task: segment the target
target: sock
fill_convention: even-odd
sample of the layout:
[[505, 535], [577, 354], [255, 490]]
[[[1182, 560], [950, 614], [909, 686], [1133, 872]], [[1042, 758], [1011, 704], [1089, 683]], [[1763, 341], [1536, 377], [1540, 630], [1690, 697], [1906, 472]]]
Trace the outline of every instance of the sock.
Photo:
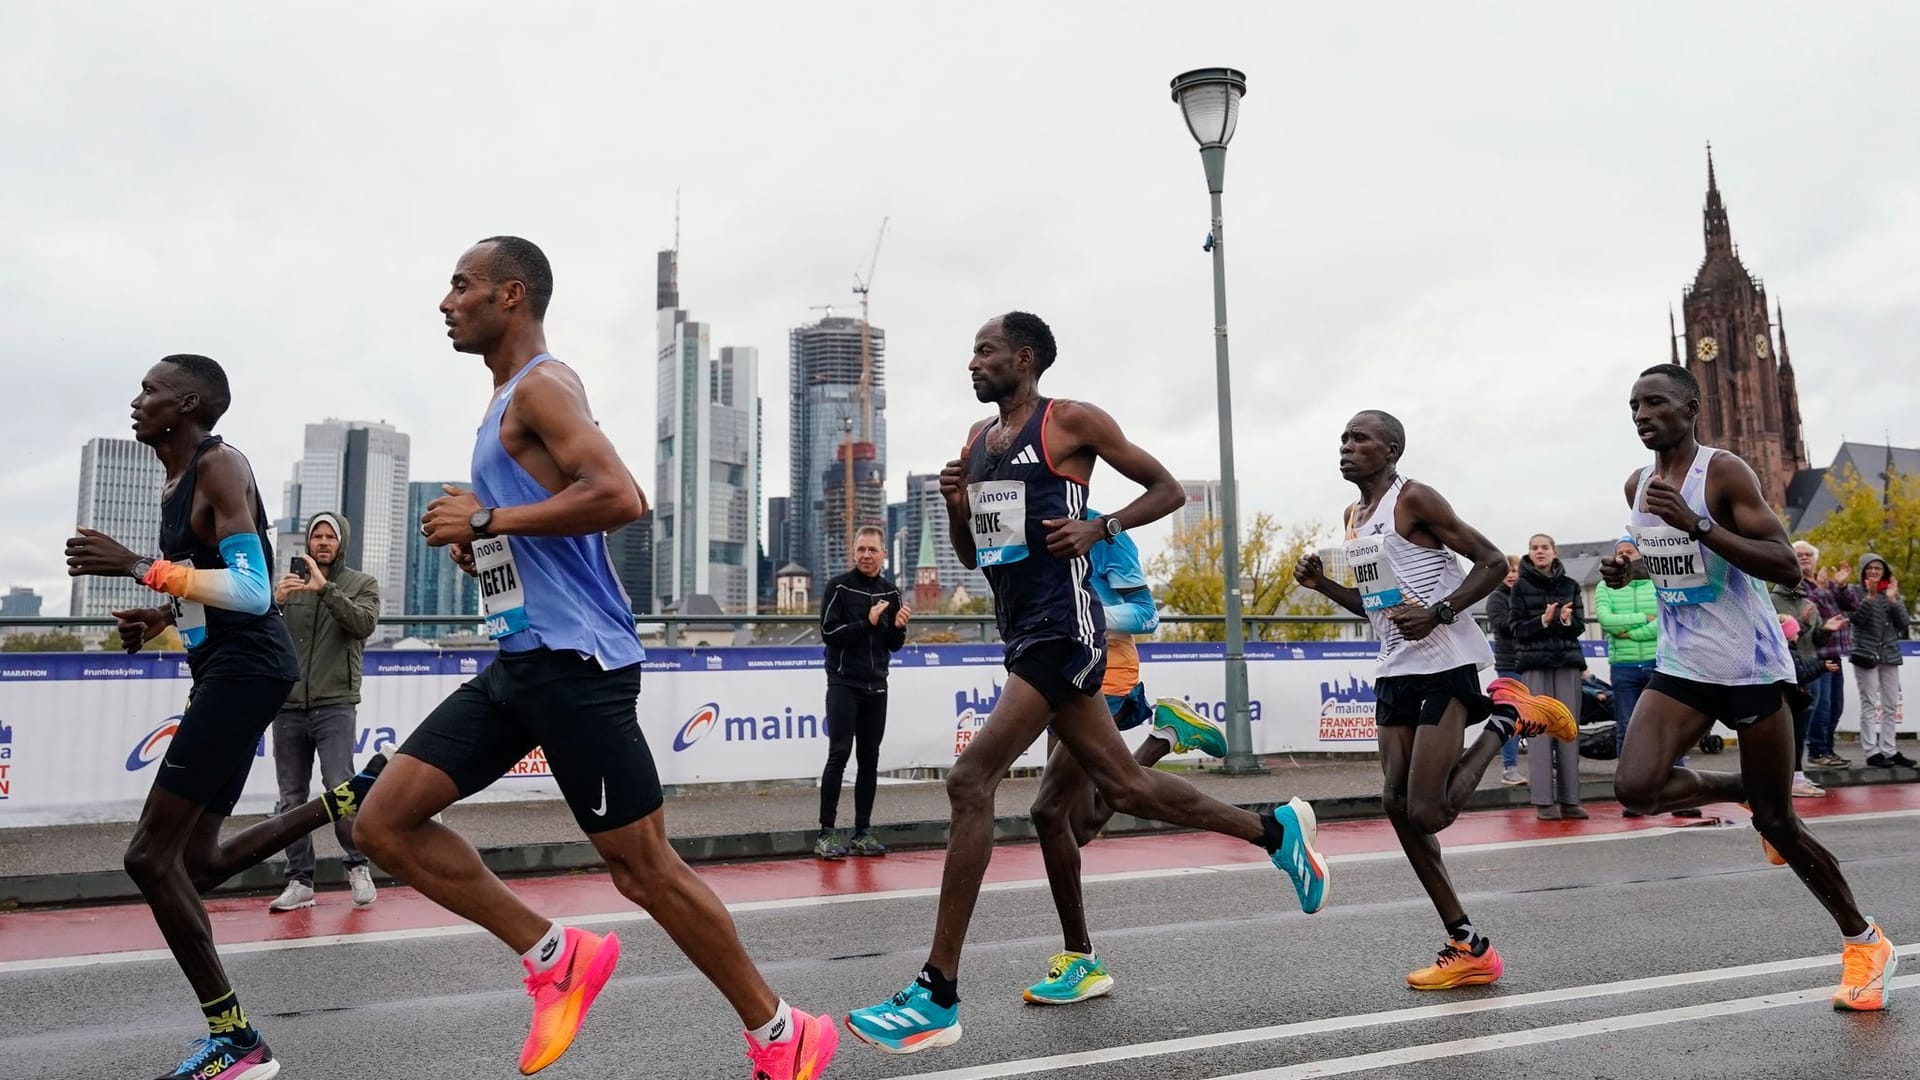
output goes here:
[[1150, 730], [1148, 737], [1162, 739], [1170, 748], [1177, 749], [1177, 740], [1170, 729], [1157, 727]]
[[200, 1003], [212, 1038], [225, 1037], [242, 1046], [251, 1047], [259, 1037], [237, 1000], [236, 992], [230, 991], [211, 1002]]
[[531, 973], [539, 974], [550, 970], [558, 964], [564, 954], [565, 938], [564, 929], [557, 923], [551, 923], [546, 932], [536, 944], [520, 957]]
[[1477, 946], [1482, 939], [1467, 917], [1463, 916], [1461, 918], [1444, 924], [1451, 940], [1457, 943], [1467, 946], [1470, 950]]
[[764, 1025], [747, 1033], [757, 1046], [763, 1046], [791, 1041], [795, 1036], [791, 1007], [782, 999], [778, 1003], [774, 1016]]
[[943, 1008], [953, 1008], [958, 1003], [957, 980], [950, 980], [929, 963], [923, 966], [916, 980], [928, 989], [933, 1003]]
[[336, 787], [322, 791], [321, 798], [329, 819], [334, 822], [357, 813], [359, 806], [387, 763], [386, 756], [376, 754], [361, 771]]
[[1270, 854], [1277, 852], [1284, 841], [1284, 828], [1273, 814], [1269, 813], [1262, 816], [1263, 837], [1252, 842], [1257, 846], [1261, 847]]
[[1487, 721], [1487, 729], [1499, 732], [1503, 743], [1514, 735], [1517, 725], [1518, 711], [1511, 705], [1494, 705]]
[[1850, 944], [1871, 944], [1878, 940], [1880, 935], [1876, 925], [1869, 920], [1867, 928], [1863, 933], [1856, 935], [1843, 935], [1843, 939]]

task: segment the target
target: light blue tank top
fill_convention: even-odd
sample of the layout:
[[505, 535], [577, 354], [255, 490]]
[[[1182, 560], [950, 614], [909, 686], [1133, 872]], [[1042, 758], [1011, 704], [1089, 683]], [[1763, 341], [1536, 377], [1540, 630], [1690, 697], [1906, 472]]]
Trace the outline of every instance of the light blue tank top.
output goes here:
[[[576, 652], [596, 660], [605, 671], [624, 668], [644, 659], [629, 603], [612, 565], [604, 533], [579, 536], [555, 537], [511, 536], [475, 541], [474, 549], [488, 631], [503, 652], [526, 652], [540, 647]], [[538, 355], [497, 391], [479, 428], [471, 464], [473, 489], [484, 506], [505, 507], [538, 503], [551, 494], [513, 459], [500, 440], [501, 419], [520, 381], [552, 356]]]

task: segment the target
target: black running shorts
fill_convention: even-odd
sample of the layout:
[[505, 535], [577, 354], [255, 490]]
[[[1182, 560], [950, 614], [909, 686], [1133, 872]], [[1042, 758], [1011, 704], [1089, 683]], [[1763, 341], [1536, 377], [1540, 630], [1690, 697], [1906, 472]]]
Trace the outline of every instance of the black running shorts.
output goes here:
[[155, 786], [203, 806], [211, 815], [230, 816], [243, 790], [263, 736], [295, 683], [279, 678], [212, 678], [193, 685], [181, 722], [158, 765]]
[[1009, 646], [1005, 665], [1010, 674], [1021, 678], [1043, 695], [1051, 707], [1057, 709], [1073, 695], [1091, 697], [1100, 693], [1105, 674], [1105, 651], [1095, 652], [1076, 641], [1065, 638], [1050, 638]]
[[1805, 692], [1790, 682], [1741, 685], [1720, 685], [1682, 678], [1656, 671], [1645, 689], [1658, 692], [1736, 731], [1746, 728], [1773, 715], [1796, 694], [1805, 697]]
[[1375, 725], [1416, 727], [1439, 724], [1450, 703], [1458, 701], [1467, 707], [1466, 724], [1470, 726], [1488, 719], [1492, 703], [1482, 690], [1477, 667], [1464, 665], [1437, 673], [1377, 677], [1374, 686], [1376, 701]]
[[663, 806], [663, 794], [654, 762], [636, 718], [642, 668], [638, 663], [609, 672], [580, 654], [543, 649], [501, 654], [483, 673], [459, 687], [436, 708], [398, 751], [435, 766], [452, 778], [462, 798], [487, 788], [536, 747], [543, 748], [547, 764], [581, 829], [589, 834], [615, 829], [646, 817]]

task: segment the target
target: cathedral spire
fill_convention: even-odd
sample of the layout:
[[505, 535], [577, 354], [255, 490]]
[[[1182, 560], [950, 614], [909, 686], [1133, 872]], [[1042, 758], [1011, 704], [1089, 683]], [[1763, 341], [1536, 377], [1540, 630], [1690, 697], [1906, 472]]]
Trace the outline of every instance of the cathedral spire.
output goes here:
[[1784, 323], [1783, 303], [1776, 301], [1776, 326], [1778, 330], [1780, 365], [1783, 369], [1791, 369], [1790, 356], [1786, 331]]
[[1681, 366], [1681, 359], [1679, 349], [1679, 335], [1676, 328], [1673, 308], [1670, 302], [1669, 312], [1670, 363], [1676, 366]]
[[1710, 257], [1717, 252], [1732, 256], [1733, 252], [1730, 230], [1726, 209], [1718, 188], [1710, 141], [1707, 145], [1708, 187], [1704, 212], [1704, 233], [1707, 252]]

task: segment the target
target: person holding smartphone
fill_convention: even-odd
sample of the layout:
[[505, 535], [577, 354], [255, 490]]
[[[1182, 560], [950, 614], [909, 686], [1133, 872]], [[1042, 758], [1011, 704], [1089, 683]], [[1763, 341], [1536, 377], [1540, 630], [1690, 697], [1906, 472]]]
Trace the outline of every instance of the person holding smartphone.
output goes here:
[[1845, 601], [1853, 630], [1851, 657], [1861, 701], [1860, 742], [1868, 767], [1914, 767], [1917, 762], [1897, 752], [1895, 739], [1900, 699], [1901, 642], [1909, 635], [1910, 618], [1887, 562], [1870, 551], [1859, 560], [1859, 584], [1846, 590]]

